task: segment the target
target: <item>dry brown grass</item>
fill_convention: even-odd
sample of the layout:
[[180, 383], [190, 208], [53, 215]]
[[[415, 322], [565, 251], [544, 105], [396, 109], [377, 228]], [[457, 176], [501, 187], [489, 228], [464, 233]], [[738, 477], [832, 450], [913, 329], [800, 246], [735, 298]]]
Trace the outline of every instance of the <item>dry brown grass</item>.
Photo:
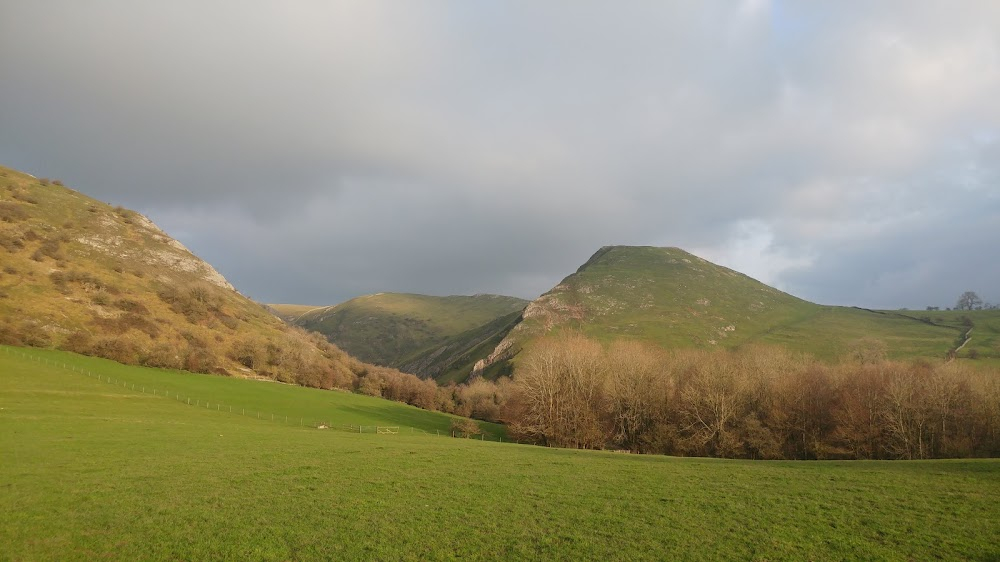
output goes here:
[[[0, 343], [61, 348], [130, 363], [247, 376], [262, 376], [325, 387], [351, 387], [363, 366], [332, 345], [290, 328], [259, 305], [226, 288], [211, 283], [203, 273], [163, 267], [164, 254], [190, 260], [197, 259], [169, 244], [166, 235], [150, 228], [139, 214], [123, 207], [113, 207], [63, 187], [60, 182], [38, 180], [10, 169], [0, 169], [4, 174], [0, 192], [0, 246], [4, 252], [4, 274], [0, 282]], [[232, 351], [242, 346], [252, 348], [250, 356]]]

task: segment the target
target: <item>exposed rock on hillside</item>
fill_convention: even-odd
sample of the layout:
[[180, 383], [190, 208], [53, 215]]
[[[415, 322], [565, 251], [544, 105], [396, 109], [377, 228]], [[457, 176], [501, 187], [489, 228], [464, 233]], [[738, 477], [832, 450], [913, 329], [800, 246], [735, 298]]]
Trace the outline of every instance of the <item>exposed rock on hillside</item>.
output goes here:
[[326, 341], [287, 326], [266, 309], [240, 295], [221, 274], [137, 212], [99, 202], [59, 184], [0, 167], [0, 344], [51, 346], [135, 364], [278, 379], [321, 387], [346, 386], [366, 367]]

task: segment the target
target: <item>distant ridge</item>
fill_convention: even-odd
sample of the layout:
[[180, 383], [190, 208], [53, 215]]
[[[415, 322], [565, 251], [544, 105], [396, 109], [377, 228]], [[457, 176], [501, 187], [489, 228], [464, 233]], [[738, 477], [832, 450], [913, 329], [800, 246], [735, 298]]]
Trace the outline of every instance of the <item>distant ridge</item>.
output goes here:
[[281, 317], [294, 324], [320, 333], [343, 349], [363, 360], [380, 365], [399, 368], [403, 371], [444, 382], [466, 378], [479, 355], [496, 345], [514, 323], [528, 301], [514, 297], [486, 294], [444, 297], [399, 293], [377, 293], [358, 297], [337, 305], [316, 307], [297, 305], [270, 305]]
[[955, 321], [927, 319], [908, 313], [819, 305], [797, 298], [729, 268], [720, 266], [675, 247], [629, 246], [600, 247], [581, 267], [533, 302], [499, 296], [445, 297], [389, 293], [362, 296], [335, 306], [272, 305], [285, 319], [305, 328], [318, 331], [348, 351], [373, 363], [390, 366], [442, 382], [461, 382], [472, 376], [492, 379], [512, 373], [522, 351], [545, 335], [572, 329], [605, 342], [620, 338], [644, 340], [667, 349], [700, 348], [730, 348], [759, 343], [781, 346], [826, 360], [837, 360], [852, 352], [861, 339], [880, 339], [891, 357], [943, 358], [965, 330]]
[[675, 247], [628, 246], [606, 246], [598, 250], [574, 273], [527, 306], [519, 320], [492, 351], [478, 360], [472, 375], [493, 378], [510, 371], [519, 354], [539, 337], [563, 330], [576, 330], [603, 341], [625, 338], [647, 341], [666, 348], [730, 348], [753, 343], [776, 344], [831, 360], [847, 354], [860, 338], [882, 338], [892, 356], [943, 357], [956, 339], [956, 326], [917, 321], [904, 314], [814, 304], [783, 292], [726, 267], [720, 266]]

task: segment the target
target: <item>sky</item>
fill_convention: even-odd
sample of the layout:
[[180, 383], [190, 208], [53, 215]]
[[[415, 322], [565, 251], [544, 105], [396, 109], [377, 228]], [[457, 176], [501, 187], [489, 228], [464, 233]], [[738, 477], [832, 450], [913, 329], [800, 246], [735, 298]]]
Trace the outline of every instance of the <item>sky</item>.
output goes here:
[[961, 292], [973, 290], [988, 302], [1000, 302], [1000, 6], [995, 0], [931, 1], [496, 1], [264, 1], [0, 0], [0, 164], [62, 181], [92, 197], [140, 211], [215, 267], [245, 295], [265, 303], [331, 304], [374, 291], [446, 294], [498, 293], [533, 298], [548, 290], [605, 244], [676, 246], [814, 302], [875, 308], [953, 306]]

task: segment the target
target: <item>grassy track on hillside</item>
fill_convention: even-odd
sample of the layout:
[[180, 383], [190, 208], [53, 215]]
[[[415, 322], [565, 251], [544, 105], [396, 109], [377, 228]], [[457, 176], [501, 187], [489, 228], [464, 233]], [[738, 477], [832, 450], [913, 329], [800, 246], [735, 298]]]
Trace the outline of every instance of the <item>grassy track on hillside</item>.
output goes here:
[[[0, 353], [0, 558], [15, 560], [172, 559], [609, 559], [957, 559], [994, 560], [1000, 557], [1000, 462], [989, 460], [902, 462], [755, 462], [621, 455], [603, 452], [563, 450], [406, 434], [392, 436], [315, 430], [189, 407], [175, 401], [100, 382], [74, 372]], [[258, 400], [274, 391], [277, 401], [295, 387], [215, 378], [235, 385], [263, 387]], [[122, 376], [161, 378], [164, 372], [125, 367]], [[174, 375], [194, 385], [207, 384], [194, 376]]]
[[954, 310], [950, 311], [907, 311], [903, 313], [909, 316], [931, 322], [937, 325], [950, 327], [963, 335], [971, 327], [971, 340], [962, 350], [959, 354], [959, 358], [969, 358], [975, 356], [980, 360], [1000, 360], [1000, 310], [988, 310], [966, 311]]

